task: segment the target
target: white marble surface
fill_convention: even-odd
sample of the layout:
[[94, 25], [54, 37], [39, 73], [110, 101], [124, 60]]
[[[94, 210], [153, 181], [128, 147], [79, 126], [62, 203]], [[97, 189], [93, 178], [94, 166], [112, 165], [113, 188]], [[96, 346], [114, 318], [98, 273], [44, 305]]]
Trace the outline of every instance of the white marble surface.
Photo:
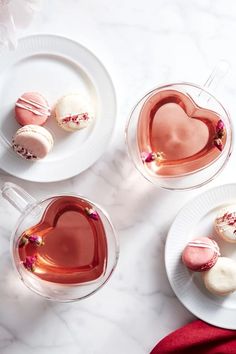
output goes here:
[[236, 1], [186, 0], [66, 0], [45, 0], [42, 11], [23, 34], [38, 33], [52, 33], [64, 35], [79, 41], [97, 54], [104, 63], [112, 76], [116, 87], [119, 107], [117, 130], [112, 144], [106, 154], [89, 170], [70, 180], [59, 183], [39, 184], [25, 182], [1, 173], [0, 183], [9, 180], [17, 183], [39, 198], [59, 192], [74, 192], [85, 195], [104, 206], [110, 214], [118, 233], [120, 241], [120, 258], [117, 269], [107, 285], [95, 295], [78, 303], [59, 304], [46, 301], [26, 289], [14, 274], [9, 252], [9, 236], [18, 215], [6, 201], [0, 200], [1, 239], [0, 256], [0, 354], [6, 354], [147, 354], [158, 340], [194, 318], [177, 300], [168, 283], [164, 267], [164, 246], [168, 229], [179, 208], [193, 196], [215, 185], [235, 181], [235, 152], [223, 173], [213, 182], [201, 189], [191, 192], [168, 192], [154, 187], [139, 176], [127, 157], [123, 134], [126, 120], [135, 101], [149, 89], [164, 82], [183, 80], [202, 84], [218, 59], [225, 58], [231, 63], [231, 72], [217, 89], [217, 94], [230, 112], [233, 119], [236, 112], [235, 100], [236, 94], [236, 51], [233, 39], [236, 29]]

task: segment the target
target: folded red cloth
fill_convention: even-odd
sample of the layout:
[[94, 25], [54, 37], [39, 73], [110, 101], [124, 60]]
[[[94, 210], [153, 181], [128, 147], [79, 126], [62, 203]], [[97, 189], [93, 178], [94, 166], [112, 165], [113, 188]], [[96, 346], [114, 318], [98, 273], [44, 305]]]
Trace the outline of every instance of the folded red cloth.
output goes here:
[[150, 354], [229, 354], [236, 354], [236, 331], [224, 329], [212, 326], [200, 320], [195, 321], [186, 325], [170, 334], [159, 342]]

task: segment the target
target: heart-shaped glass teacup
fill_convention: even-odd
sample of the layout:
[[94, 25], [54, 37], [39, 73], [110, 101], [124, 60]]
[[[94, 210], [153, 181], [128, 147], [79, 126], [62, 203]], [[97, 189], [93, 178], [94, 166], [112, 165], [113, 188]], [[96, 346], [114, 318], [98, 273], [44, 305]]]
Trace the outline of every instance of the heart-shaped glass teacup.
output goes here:
[[11, 183], [5, 183], [2, 188], [2, 195], [22, 213], [11, 239], [11, 250], [14, 264], [24, 284], [35, 292], [49, 299], [60, 301], [74, 301], [89, 296], [99, 289], [108, 279], [116, 266], [119, 251], [118, 244], [114, 229], [108, 216], [100, 207], [87, 199], [76, 195], [66, 195], [56, 196], [37, 202], [26, 192], [18, 186]]
[[[191, 83], [176, 83], [159, 87], [146, 94], [138, 103], [133, 110], [126, 129], [126, 140], [129, 153], [136, 167], [146, 179], [157, 185], [167, 189], [189, 189], [201, 186], [214, 178], [222, 169], [230, 156], [232, 147], [232, 133], [231, 122], [228, 114], [220, 102], [204, 88]], [[211, 75], [210, 84], [215, 80]]]

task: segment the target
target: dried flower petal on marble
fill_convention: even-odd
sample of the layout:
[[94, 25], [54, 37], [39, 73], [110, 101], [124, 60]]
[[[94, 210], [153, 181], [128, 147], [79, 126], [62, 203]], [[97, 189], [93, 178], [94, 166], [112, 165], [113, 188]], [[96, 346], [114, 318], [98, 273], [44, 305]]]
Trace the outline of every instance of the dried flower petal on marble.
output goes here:
[[37, 245], [37, 246], [41, 246], [44, 245], [44, 241], [43, 241], [41, 236], [34, 234], [32, 236], [31, 234], [28, 238], [29, 242], [30, 242]]
[[28, 270], [32, 272], [36, 271], [35, 270], [35, 265], [37, 258], [36, 256], [26, 256], [26, 258], [24, 262], [23, 263], [24, 267]]
[[27, 237], [26, 236], [22, 236], [24, 237], [21, 237], [19, 244], [20, 249], [21, 248], [28, 244], [29, 241]]
[[98, 215], [97, 211], [96, 211], [92, 208], [90, 208], [86, 207], [85, 210], [86, 214], [92, 219], [94, 220], [98, 220], [99, 219], [99, 215]]
[[215, 138], [217, 139], [214, 139], [214, 146], [220, 150], [221, 152], [223, 149], [223, 147], [222, 140], [218, 138], [219, 139]]

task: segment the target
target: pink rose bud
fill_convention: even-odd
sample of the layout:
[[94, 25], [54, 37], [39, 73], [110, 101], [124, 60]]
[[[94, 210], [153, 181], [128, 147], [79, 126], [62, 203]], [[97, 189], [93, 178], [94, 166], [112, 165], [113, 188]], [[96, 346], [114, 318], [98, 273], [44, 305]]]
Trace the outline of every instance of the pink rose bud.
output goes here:
[[143, 162], [149, 163], [155, 160], [155, 154], [151, 152], [142, 152], [141, 154], [141, 158]]
[[24, 267], [28, 270], [32, 272], [36, 271], [35, 270], [35, 263], [37, 259], [36, 256], [26, 256], [26, 258], [24, 262], [23, 263]]
[[85, 210], [85, 211], [90, 218], [94, 220], [98, 220], [99, 219], [99, 215], [98, 215], [97, 211], [94, 210], [94, 209], [86, 207]]
[[216, 133], [217, 133], [223, 130], [225, 126], [223, 121], [221, 120], [220, 119], [217, 123], [216, 128]]
[[37, 245], [38, 246], [42, 246], [44, 243], [41, 236], [37, 235], [32, 235], [28, 237], [29, 242], [30, 242]]

